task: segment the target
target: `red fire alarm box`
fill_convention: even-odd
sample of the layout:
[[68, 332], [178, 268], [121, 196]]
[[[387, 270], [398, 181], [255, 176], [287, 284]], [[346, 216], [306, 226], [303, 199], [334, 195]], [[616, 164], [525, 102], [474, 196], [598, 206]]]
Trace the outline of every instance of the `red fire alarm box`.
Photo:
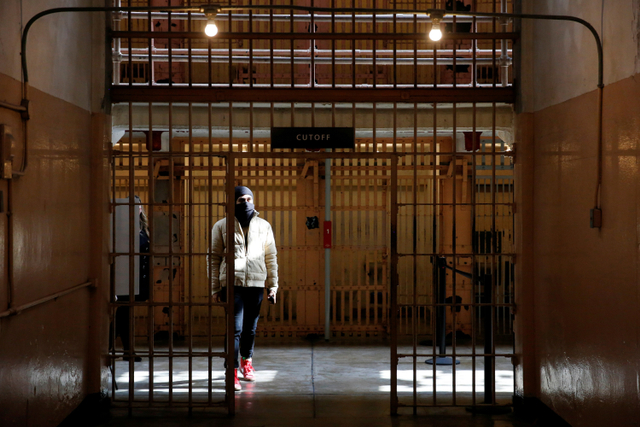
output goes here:
[[332, 249], [331, 221], [324, 221], [324, 233], [323, 231], [324, 239], [324, 248], [328, 249]]

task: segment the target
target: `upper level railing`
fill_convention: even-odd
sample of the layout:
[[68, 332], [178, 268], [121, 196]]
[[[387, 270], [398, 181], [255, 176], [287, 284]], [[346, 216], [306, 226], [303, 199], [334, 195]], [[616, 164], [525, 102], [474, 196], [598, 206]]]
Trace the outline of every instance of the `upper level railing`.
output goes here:
[[[113, 84], [117, 86], [151, 86], [253, 88], [486, 88], [511, 86], [513, 79], [511, 60], [513, 42], [517, 37], [511, 22], [487, 17], [444, 17], [444, 38], [439, 42], [432, 42], [426, 37], [433, 21], [428, 16], [409, 12], [418, 9], [434, 8], [480, 12], [510, 12], [511, 0], [488, 0], [396, 2], [385, 0], [310, 0], [304, 4], [323, 10], [319, 12], [285, 10], [287, 5], [278, 6], [274, 0], [246, 0], [247, 4], [265, 6], [269, 9], [253, 11], [222, 11], [215, 19], [221, 31], [213, 38], [207, 37], [203, 31], [207, 19], [204, 14], [195, 12], [113, 12]], [[155, 0], [122, 2], [117, 0], [115, 6], [157, 6]], [[351, 9], [397, 11], [393, 13], [343, 12], [345, 8]], [[206, 6], [208, 2], [184, 1], [181, 6]]]

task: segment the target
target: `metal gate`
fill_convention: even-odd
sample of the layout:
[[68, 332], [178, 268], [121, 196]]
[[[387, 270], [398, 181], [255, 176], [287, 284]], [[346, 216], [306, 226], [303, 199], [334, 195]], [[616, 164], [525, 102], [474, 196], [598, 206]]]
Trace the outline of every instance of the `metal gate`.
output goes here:
[[[514, 390], [510, 376], [513, 293], [513, 194], [510, 66], [501, 60], [510, 53], [509, 24], [481, 18], [449, 20], [452, 39], [437, 45], [423, 39], [429, 20], [413, 14], [384, 14], [281, 12], [273, 10], [218, 15], [228, 30], [212, 40], [202, 37], [203, 16], [195, 13], [135, 12], [115, 14], [114, 49], [112, 184], [112, 237], [113, 319], [126, 323], [128, 351], [112, 336], [113, 402], [127, 406], [223, 406], [234, 413], [233, 386], [221, 367], [225, 336], [230, 337], [225, 305], [212, 303], [206, 269], [209, 229], [232, 208], [226, 196], [237, 183], [253, 188], [258, 210], [275, 228], [280, 264], [280, 304], [264, 306], [258, 334], [271, 337], [297, 337], [328, 332], [328, 337], [390, 337], [391, 346], [390, 388], [392, 414], [406, 407], [505, 404]], [[271, 127], [352, 127], [356, 135], [356, 149], [321, 153], [271, 148]], [[325, 261], [320, 230], [306, 227], [306, 218], [323, 217], [326, 181], [329, 176], [333, 241], [328, 310], [324, 298]], [[145, 253], [137, 246], [140, 208], [147, 214], [151, 247]], [[139, 263], [149, 263], [150, 292], [145, 300], [140, 297]], [[466, 1], [465, 6], [494, 12], [500, 1]], [[352, 7], [351, 2], [314, 2], [311, 6]], [[450, 366], [425, 364], [425, 360], [449, 357]], [[428, 1], [425, 6], [447, 8], [444, 1]], [[143, 365], [135, 365], [135, 356], [145, 359]], [[393, 4], [400, 11], [409, 5]]]

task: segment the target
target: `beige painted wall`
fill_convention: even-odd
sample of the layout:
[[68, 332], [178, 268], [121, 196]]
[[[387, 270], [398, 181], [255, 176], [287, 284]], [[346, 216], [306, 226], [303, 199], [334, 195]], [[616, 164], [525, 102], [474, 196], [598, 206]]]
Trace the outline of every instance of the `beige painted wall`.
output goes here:
[[[535, 111], [573, 98], [596, 88], [598, 71], [597, 50], [593, 35], [583, 26], [577, 23], [558, 21], [528, 21], [523, 23], [525, 28], [523, 41], [526, 51], [524, 55], [526, 69], [522, 79], [529, 96], [524, 107], [526, 111]], [[640, 40], [638, 36], [640, 32], [640, 2], [636, 0], [579, 0], [567, 2], [548, 0], [522, 0], [522, 13], [569, 15], [586, 20], [597, 30], [603, 43], [604, 55], [604, 83], [609, 84], [640, 73]]]
[[[88, 110], [98, 111], [103, 93], [101, 86], [104, 79], [104, 45], [100, 42], [87, 42], [102, 36], [101, 31], [104, 27], [105, 17], [104, 13], [72, 12], [74, 13], [58, 13], [45, 16], [35, 22], [28, 33], [27, 56], [30, 86]], [[17, 80], [22, 78], [20, 49], [22, 30], [29, 20], [38, 13], [51, 8], [105, 6], [107, 0], [1, 0], [0, 6], [0, 72]], [[0, 101], [4, 97], [0, 93]]]
[[640, 408], [640, 344], [638, 332], [640, 327], [638, 223], [640, 219], [640, 197], [638, 193], [640, 134], [640, 88], [637, 64], [638, 52], [638, 0], [557, 2], [536, 0], [524, 2], [524, 12], [565, 14], [583, 17], [603, 29], [605, 54], [604, 125], [604, 164], [602, 198], [604, 224], [601, 230], [589, 228], [589, 209], [593, 208], [596, 185], [596, 139], [597, 107], [595, 46], [586, 30], [573, 29], [574, 24], [541, 23], [526, 26], [523, 45], [532, 47], [523, 55], [523, 108], [530, 113], [520, 115], [517, 142], [517, 172], [520, 183], [517, 220], [520, 233], [519, 251], [523, 262], [518, 263], [519, 303], [517, 325], [521, 363], [517, 370], [518, 394], [539, 398], [575, 427], [611, 425], [637, 425]]
[[[100, 355], [107, 339], [106, 302], [105, 251], [101, 246], [107, 209], [104, 188], [106, 166], [102, 143], [105, 139], [105, 116], [99, 112], [104, 61], [94, 56], [103, 48], [101, 21], [86, 15], [57, 19], [50, 17], [38, 21], [29, 37], [30, 93], [30, 119], [28, 123], [29, 164], [24, 176], [9, 181], [0, 178], [0, 185], [5, 209], [0, 215], [0, 312], [28, 303], [96, 278], [99, 289], [83, 289], [12, 316], [0, 320], [0, 426], [57, 426], [88, 394], [100, 392], [106, 373]], [[34, 14], [47, 8], [63, 6], [95, 5], [103, 2], [79, 1], [36, 1], [2, 0], [0, 7], [0, 100], [14, 104], [21, 101], [19, 40], [22, 26]], [[23, 125], [17, 113], [0, 107], [0, 123], [10, 125], [20, 147], [24, 139]], [[13, 252], [13, 297], [9, 298], [8, 252]], [[8, 246], [8, 207], [13, 217], [13, 246]], [[13, 195], [10, 207], [8, 198], [9, 184]]]

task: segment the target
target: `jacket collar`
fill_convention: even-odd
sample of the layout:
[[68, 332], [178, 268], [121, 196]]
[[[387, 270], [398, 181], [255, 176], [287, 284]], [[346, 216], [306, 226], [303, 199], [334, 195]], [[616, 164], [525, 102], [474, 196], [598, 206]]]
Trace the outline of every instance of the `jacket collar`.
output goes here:
[[[255, 217], [259, 216], [259, 212], [258, 211], [254, 209], [254, 212], [251, 218], [250, 223]], [[234, 217], [234, 219], [235, 223], [239, 225], [239, 223], [238, 219]]]

